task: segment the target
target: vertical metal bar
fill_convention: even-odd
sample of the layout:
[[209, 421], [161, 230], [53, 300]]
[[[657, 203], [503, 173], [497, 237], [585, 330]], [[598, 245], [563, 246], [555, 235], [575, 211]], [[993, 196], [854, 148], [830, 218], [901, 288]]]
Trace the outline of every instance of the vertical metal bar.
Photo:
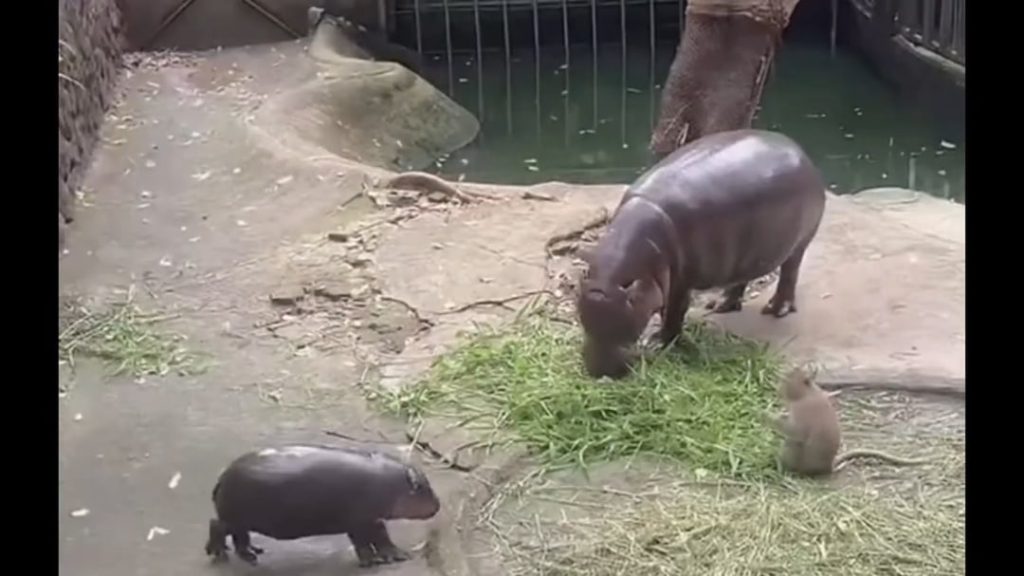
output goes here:
[[454, 86], [453, 63], [451, 36], [450, 13], [448, 0], [443, 0], [443, 6], [445, 25], [446, 50], [448, 78], [448, 94], [453, 96]]
[[503, 20], [504, 50], [506, 78], [506, 110], [507, 132], [510, 136], [513, 132], [512, 111], [512, 80], [510, 51], [509, 14], [508, 0], [502, 0]]
[[417, 52], [421, 55], [423, 54], [422, 39], [421, 16], [420, 9], [420, 0], [414, 0], [414, 14], [416, 38]]
[[537, 128], [537, 136], [540, 137], [541, 131], [541, 113], [540, 84], [541, 80], [540, 75], [540, 53], [539, 30], [539, 13], [538, 0], [532, 0], [534, 41], [535, 79], [536, 126]]
[[626, 136], [626, 109], [627, 87], [627, 43], [626, 20], [626, 0], [620, 0], [620, 12], [621, 38], [622, 48], [621, 53], [622, 63], [621, 61], [622, 71], [621, 94], [622, 98], [621, 103], [621, 137], [623, 148], [627, 147]]
[[943, 50], [948, 53], [952, 51], [953, 47], [952, 37], [953, 11], [954, 4], [953, 0], [942, 0], [940, 11], [939, 36], [939, 40], [942, 45]]
[[378, 24], [378, 35], [386, 39], [388, 35], [387, 0], [377, 0]]
[[934, 41], [934, 0], [924, 0], [922, 24], [922, 40], [927, 47], [931, 48]]
[[655, 13], [655, 0], [649, 0], [649, 7], [650, 63], [649, 86], [649, 105], [650, 129], [653, 130], [655, 123], [655, 95], [656, 73], [656, 36]]
[[570, 52], [568, 0], [562, 0], [562, 5], [564, 57], [564, 89], [563, 100], [564, 142], [566, 147], [569, 147], [570, 137], [569, 106], [570, 98]]
[[957, 15], [958, 15], [956, 27], [957, 35], [957, 40], [956, 42], [957, 50], [961, 63], [965, 63], [965, 38], [966, 28], [965, 24], [966, 8], [966, 4], [965, 0], [959, 0], [957, 3]]
[[477, 79], [477, 85], [478, 107], [477, 116], [481, 125], [484, 125], [484, 105], [483, 86], [482, 63], [483, 58], [482, 53], [482, 36], [480, 20], [479, 5], [478, 1], [473, 1], [476, 41]]
[[684, 33], [685, 23], [685, 9], [684, 4], [685, 0], [678, 0], [679, 14], [679, 37], [680, 44]]
[[597, 131], [599, 121], [598, 102], [598, 39], [597, 16], [597, 0], [591, 0], [591, 22], [592, 44], [592, 83], [593, 113], [592, 130]]
[[964, 0], [962, 3], [961, 14], [962, 14], [961, 25], [962, 34], [961, 41], [962, 39], [961, 53], [962, 63], [966, 66], [966, 43], [965, 39], [966, 31], [966, 1]]
[[837, 28], [838, 12], [838, 0], [831, 0], [831, 16], [830, 39], [830, 54], [831, 58], [835, 58], [836, 52]]

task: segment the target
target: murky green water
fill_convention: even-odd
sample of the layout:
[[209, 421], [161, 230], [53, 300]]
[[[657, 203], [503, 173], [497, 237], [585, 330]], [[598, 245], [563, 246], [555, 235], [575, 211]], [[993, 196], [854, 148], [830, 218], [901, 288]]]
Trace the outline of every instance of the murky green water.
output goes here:
[[[624, 58], [620, 44], [599, 47], [596, 62], [589, 45], [571, 47], [568, 64], [562, 47], [543, 48], [537, 60], [531, 49], [516, 49], [507, 68], [503, 52], [485, 52], [479, 68], [474, 54], [454, 55], [450, 74], [444, 54], [428, 56], [424, 75], [481, 119], [482, 132], [477, 141], [439, 164], [436, 170], [450, 178], [510, 184], [527, 184], [550, 180], [580, 183], [629, 183], [651, 163], [647, 147], [659, 103], [660, 89], [675, 51], [672, 45], [658, 46], [652, 62], [649, 46], [629, 47]], [[834, 59], [821, 44], [786, 43], [765, 94], [755, 126], [783, 131], [801, 143], [819, 164], [834, 191], [844, 193], [877, 186], [906, 186], [946, 198], [964, 201], [964, 132], [962, 122], [942, 127], [899, 100], [856, 54], [841, 49]]]

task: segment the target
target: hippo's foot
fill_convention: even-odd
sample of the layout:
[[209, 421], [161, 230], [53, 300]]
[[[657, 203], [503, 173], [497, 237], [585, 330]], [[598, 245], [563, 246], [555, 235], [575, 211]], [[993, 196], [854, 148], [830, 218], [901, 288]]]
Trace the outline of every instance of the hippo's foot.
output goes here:
[[231, 534], [235, 549], [235, 554], [242, 560], [253, 565], [257, 564], [258, 560], [258, 556], [264, 552], [262, 548], [252, 545], [248, 531], [236, 531]]
[[205, 548], [206, 554], [211, 557], [213, 563], [220, 563], [228, 560], [227, 531], [223, 523], [216, 519], [211, 519], [209, 525], [209, 536]]
[[379, 564], [387, 564], [403, 562], [410, 559], [410, 555], [392, 544], [387, 546], [377, 547], [377, 559]]
[[712, 301], [707, 304], [706, 308], [713, 313], [718, 314], [737, 312], [742, 310], [742, 300], [738, 299], [734, 300], [729, 298], [725, 298], [719, 301]]
[[795, 300], [791, 298], [782, 298], [776, 295], [762, 309], [762, 314], [769, 315], [779, 318], [785, 317], [789, 314], [797, 312]]
[[737, 312], [742, 310], [743, 302], [743, 298], [747, 285], [744, 283], [724, 289], [721, 300], [709, 302], [706, 308], [717, 314]]
[[236, 549], [236, 554], [239, 558], [248, 563], [254, 565], [258, 563], [258, 556], [262, 554], [265, 550], [254, 546], [250, 546], [243, 549]]
[[655, 337], [662, 348], [667, 348], [680, 342], [681, 330], [674, 329], [668, 330], [663, 328], [657, 332]]

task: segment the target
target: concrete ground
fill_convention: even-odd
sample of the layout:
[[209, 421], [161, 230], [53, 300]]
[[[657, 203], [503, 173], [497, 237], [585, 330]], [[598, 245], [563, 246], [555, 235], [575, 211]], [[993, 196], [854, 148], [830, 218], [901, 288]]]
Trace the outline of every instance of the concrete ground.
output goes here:
[[[381, 206], [381, 170], [340, 158], [295, 128], [294, 90], [318, 74], [297, 43], [165, 60], [136, 70], [123, 82], [124, 101], [110, 113], [60, 265], [62, 295], [98, 305], [122, 299], [131, 285], [142, 307], [176, 315], [164, 328], [187, 336], [187, 346], [212, 358], [210, 369], [195, 376], [113, 377], [94, 360], [63, 367], [60, 409], [60, 569], [68, 573], [113, 576], [223, 573], [315, 575], [356, 573], [355, 557], [345, 537], [268, 544], [260, 567], [209, 566], [203, 552], [213, 483], [223, 466], [243, 451], [269, 443], [293, 441], [326, 442], [325, 428], [397, 447], [405, 442], [403, 426], [368, 407], [359, 386], [374, 371], [395, 386], [406, 382], [475, 321], [500, 321], [531, 292], [562, 291], [572, 263], [544, 252], [549, 238], [583, 225], [600, 205], [613, 206], [623, 187], [537, 186], [532, 199], [516, 188], [466, 187], [496, 196], [466, 205], [421, 201], [413, 207]], [[923, 198], [880, 193], [853, 199], [830, 197], [825, 225], [806, 262], [799, 290], [800, 313], [780, 321], [760, 317], [756, 305], [717, 320], [738, 332], [784, 344], [788, 352], [823, 363], [833, 383], [928, 387], [961, 394], [964, 387], [964, 265], [963, 208]], [[465, 511], [478, 484], [442, 466], [423, 461], [445, 505], [445, 513], [429, 523], [394, 523], [398, 545], [423, 551], [411, 562], [368, 572], [382, 574], [469, 573], [452, 532], [453, 518]], [[364, 228], [343, 242], [328, 239], [327, 232]], [[269, 295], [294, 294], [294, 302], [278, 307]], [[398, 225], [379, 221], [397, 214], [408, 217]]]

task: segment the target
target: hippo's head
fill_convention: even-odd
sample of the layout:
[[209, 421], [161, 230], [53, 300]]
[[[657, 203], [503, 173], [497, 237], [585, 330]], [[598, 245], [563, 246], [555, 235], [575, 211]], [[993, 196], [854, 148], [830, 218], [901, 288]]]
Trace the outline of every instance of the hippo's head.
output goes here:
[[401, 493], [394, 501], [390, 515], [391, 519], [427, 520], [437, 514], [440, 509], [440, 502], [433, 490], [429, 481], [423, 472], [412, 466], [407, 466]]
[[653, 314], [664, 305], [664, 293], [662, 285], [668, 281], [651, 272], [652, 268], [639, 265], [635, 272], [627, 270], [614, 275], [606, 273], [600, 261], [589, 254], [584, 253], [583, 257], [588, 263], [588, 269], [581, 280], [577, 308], [580, 320], [587, 337], [587, 344], [584, 350], [584, 359], [588, 372], [594, 377], [605, 376], [620, 377], [624, 375], [628, 358], [621, 348], [632, 344], [639, 338]]

